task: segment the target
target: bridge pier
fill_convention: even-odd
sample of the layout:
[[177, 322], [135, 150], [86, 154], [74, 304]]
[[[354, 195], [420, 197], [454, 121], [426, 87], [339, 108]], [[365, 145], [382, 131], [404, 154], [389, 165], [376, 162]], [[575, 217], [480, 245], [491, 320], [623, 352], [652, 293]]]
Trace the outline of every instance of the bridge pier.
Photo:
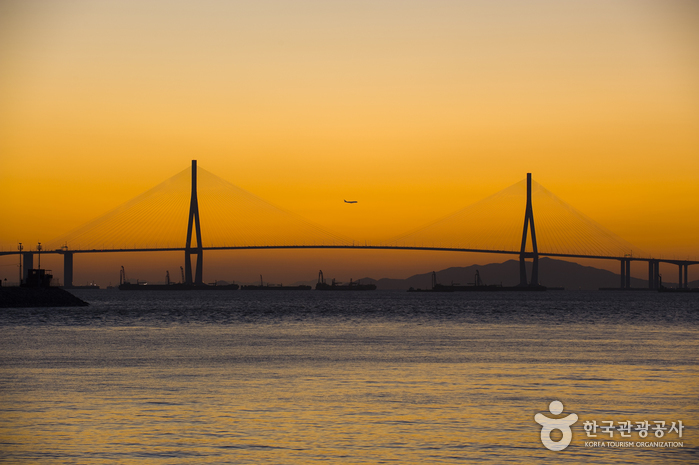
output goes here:
[[678, 287], [679, 288], [688, 288], [688, 268], [689, 264], [687, 263], [678, 263], [679, 272]]
[[626, 272], [625, 261], [626, 260], [622, 259], [620, 261], [621, 266], [620, 267], [620, 289], [624, 289], [625, 287], [626, 280], [625, 275]]
[[[199, 249], [193, 249], [189, 250], [185, 250], [185, 282], [188, 284], [203, 284], [203, 280], [202, 276], [203, 272], [203, 250]], [[197, 255], [194, 278], [192, 274], [191, 255]]]
[[626, 289], [630, 289], [631, 288], [630, 281], [631, 283], [630, 268], [631, 260], [627, 259], [626, 262], [626, 277], [625, 275], [626, 281]]
[[538, 274], [538, 254], [533, 255], [532, 271], [532, 275], [530, 284], [533, 286], [537, 286], [539, 285]]
[[648, 280], [649, 285], [649, 289], [658, 289], [660, 284], [659, 279], [659, 260], [648, 260], [649, 269]]
[[649, 268], [648, 271], [648, 279], [649, 289], [657, 289], [659, 286], [658, 280], [659, 270], [659, 262], [656, 260], [649, 260], [648, 263]]
[[631, 289], [631, 282], [630, 269], [631, 259], [620, 259], [620, 289]]
[[[528, 253], [520, 254], [520, 286], [539, 286], [538, 273], [538, 254]], [[531, 280], [528, 279], [526, 269], [526, 258], [532, 258]]]
[[22, 252], [22, 260], [23, 264], [22, 277], [22, 282], [26, 283], [29, 274], [29, 270], [34, 268], [33, 263], [33, 252]]
[[63, 288], [73, 288], [73, 252], [67, 252], [67, 251], [63, 253], [63, 282], [64, 280]]

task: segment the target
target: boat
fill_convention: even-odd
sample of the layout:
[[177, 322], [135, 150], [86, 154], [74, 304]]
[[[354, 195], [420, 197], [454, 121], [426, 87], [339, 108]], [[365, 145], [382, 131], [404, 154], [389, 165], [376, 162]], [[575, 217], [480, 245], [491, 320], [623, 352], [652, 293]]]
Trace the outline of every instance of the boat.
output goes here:
[[661, 286], [658, 288], [658, 292], [665, 293], [699, 293], [699, 288], [672, 288]]
[[285, 286], [281, 284], [273, 284], [267, 283], [266, 286], [263, 282], [262, 275], [260, 275], [260, 285], [245, 285], [241, 286], [241, 290], [311, 290], [311, 286], [305, 285], [289, 286]]
[[[488, 285], [483, 282], [481, 278], [478, 270], [476, 270], [474, 282], [467, 285], [462, 285], [453, 282], [449, 285], [444, 285], [437, 282], [436, 275], [436, 271], [432, 273], [432, 289], [419, 289], [409, 288], [407, 292], [504, 292], [511, 291], [515, 292], [530, 291], [547, 291], [547, 287], [539, 285], [517, 286], [502, 286], [502, 284], [492, 284]], [[563, 290], [563, 288], [556, 288], [556, 290]]]
[[659, 278], [659, 283], [658, 292], [665, 293], [699, 293], [699, 288], [679, 287], [675, 288], [665, 287], [662, 283], [662, 275]]
[[376, 290], [376, 284], [361, 284], [361, 281], [354, 282], [350, 279], [349, 283], [344, 285], [340, 282], [337, 282], [334, 278], [331, 283], [332, 284], [327, 284], [324, 279], [322, 269], [319, 272], [318, 282], [315, 288], [317, 290], [344, 291], [365, 291]]
[[476, 271], [473, 283], [464, 286], [453, 282], [449, 285], [443, 285], [436, 282], [436, 275], [433, 271], [433, 292], [453, 292], [476, 291], [499, 291], [504, 289], [503, 284], [497, 285], [498, 284], [487, 285], [482, 281], [478, 269]]
[[150, 284], [146, 282], [139, 282], [135, 283], [125, 282], [118, 286], [118, 290], [146, 290], [181, 291], [200, 290], [205, 291], [209, 290], [214, 291], [237, 290], [241, 287], [236, 284], [219, 285], [213, 284], [188, 284], [182, 283], [160, 284]]
[[84, 289], [99, 290], [101, 286], [97, 285], [94, 281], [90, 283], [88, 283], [85, 285], [76, 285], [68, 287], [66, 288], [69, 289], [77, 289], [86, 290]]
[[120, 275], [120, 283], [117, 289], [130, 291], [135, 290], [145, 290], [152, 291], [156, 290], [163, 291], [215, 291], [238, 290], [240, 286], [236, 284], [226, 284], [220, 285], [216, 282], [212, 284], [190, 284], [182, 282], [178, 283], [171, 283], [169, 277], [169, 272], [166, 272], [166, 284], [151, 284], [137, 280], [136, 283], [132, 283], [126, 279], [124, 268], [122, 265]]
[[49, 273], [44, 269], [29, 269], [26, 282], [21, 283], [19, 287], [8, 287], [0, 286], [0, 308], [50, 307], [73, 307], [88, 306], [89, 304], [70, 293], [56, 286], [51, 286], [53, 275]]

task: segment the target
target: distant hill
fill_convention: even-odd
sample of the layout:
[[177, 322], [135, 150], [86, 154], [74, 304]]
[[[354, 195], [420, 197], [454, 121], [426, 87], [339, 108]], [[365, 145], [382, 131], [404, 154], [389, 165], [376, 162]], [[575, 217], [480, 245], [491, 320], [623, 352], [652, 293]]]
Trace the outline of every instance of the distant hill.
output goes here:
[[[620, 275], [609, 271], [566, 261], [543, 257], [539, 261], [539, 280], [542, 285], [552, 287], [563, 287], [568, 290], [596, 290], [603, 287], [620, 287]], [[444, 284], [458, 283], [462, 285], [473, 283], [476, 271], [479, 271], [482, 281], [486, 284], [501, 284], [505, 286], [513, 286], [519, 284], [519, 260], [509, 260], [502, 263], [496, 263], [463, 267], [452, 267], [437, 272], [437, 282]], [[405, 279], [384, 278], [377, 280], [370, 278], [362, 278], [361, 283], [375, 283], [378, 289], [391, 290], [407, 290], [409, 287], [427, 289], [431, 288], [431, 272], [418, 274]], [[638, 288], [647, 288], [648, 284], [646, 279], [639, 279], [631, 277], [631, 287]], [[531, 278], [531, 262], [527, 262], [527, 274]], [[691, 288], [699, 286], [699, 281], [689, 282]], [[676, 283], [664, 283], [669, 287], [676, 287]], [[315, 286], [315, 281], [303, 282]]]

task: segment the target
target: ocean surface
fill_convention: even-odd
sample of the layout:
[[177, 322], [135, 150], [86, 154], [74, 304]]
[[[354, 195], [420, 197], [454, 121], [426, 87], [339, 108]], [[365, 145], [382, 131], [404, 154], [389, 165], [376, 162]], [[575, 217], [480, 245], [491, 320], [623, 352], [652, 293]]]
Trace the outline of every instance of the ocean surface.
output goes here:
[[[181, 292], [86, 290], [73, 292], [92, 305], [84, 308], [44, 309], [0, 309], [0, 463], [142, 463], [146, 464], [249, 463], [307, 464], [312, 463], [454, 463], [681, 464], [699, 461], [699, 296], [648, 292], [555, 292], [519, 294], [368, 292]], [[549, 451], [542, 443], [536, 413], [559, 419], [576, 413], [570, 445], [562, 451]], [[554, 399], [563, 403], [564, 412], [556, 416], [547, 410]], [[595, 437], [588, 437], [584, 423], [600, 425]], [[649, 421], [647, 438], [636, 425]], [[682, 437], [670, 425], [682, 421]], [[633, 429], [623, 432], [624, 421], [632, 421]], [[552, 440], [559, 440], [563, 433], [554, 430]]]

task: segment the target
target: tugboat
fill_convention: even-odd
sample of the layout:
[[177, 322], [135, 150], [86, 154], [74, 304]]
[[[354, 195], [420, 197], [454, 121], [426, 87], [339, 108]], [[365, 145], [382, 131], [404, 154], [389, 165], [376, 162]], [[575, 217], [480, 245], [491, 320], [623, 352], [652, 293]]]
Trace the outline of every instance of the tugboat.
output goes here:
[[44, 269], [30, 269], [28, 272], [27, 280], [18, 287], [0, 287], [0, 308], [48, 307], [73, 307], [88, 306], [89, 304], [70, 293], [56, 286], [51, 286], [53, 275], [49, 273]]
[[361, 284], [361, 281], [353, 282], [352, 280], [347, 284], [344, 285], [340, 282], [336, 282], [334, 278], [331, 284], [327, 284], [324, 279], [322, 269], [319, 272], [318, 282], [315, 288], [317, 290], [326, 290], [349, 291], [365, 291], [376, 290], [376, 285], [372, 284]]
[[[14, 287], [0, 286], [0, 308], [48, 307], [69, 307], [88, 306], [89, 304], [70, 293], [56, 286], [51, 286], [51, 282], [53, 277], [49, 270], [41, 269], [41, 243], [39, 242], [37, 248], [39, 261], [37, 269], [28, 269], [26, 282], [22, 282], [22, 264], [20, 260], [20, 283], [19, 287]], [[18, 249], [21, 252], [23, 248], [20, 242]]]

